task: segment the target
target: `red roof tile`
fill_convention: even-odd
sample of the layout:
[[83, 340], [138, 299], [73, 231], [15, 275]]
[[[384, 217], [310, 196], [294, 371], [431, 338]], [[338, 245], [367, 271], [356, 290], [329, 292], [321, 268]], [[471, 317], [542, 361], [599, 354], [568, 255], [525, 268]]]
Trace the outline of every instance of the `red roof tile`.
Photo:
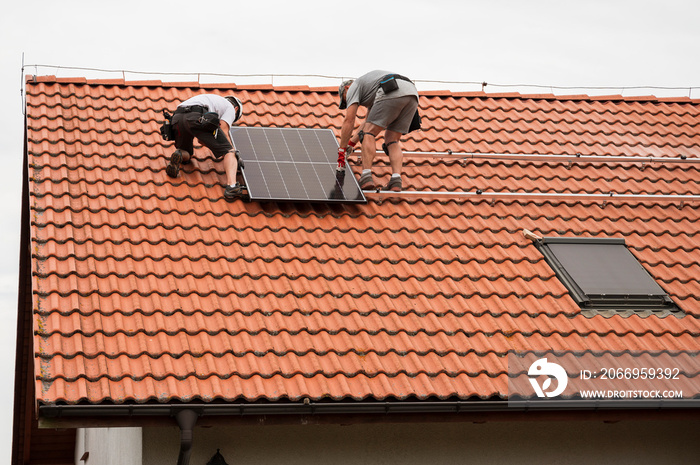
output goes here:
[[[371, 196], [367, 205], [340, 205], [225, 202], [221, 196], [222, 168], [202, 148], [176, 181], [167, 177], [163, 168], [173, 147], [159, 136], [160, 112], [205, 89], [224, 94], [232, 89], [246, 103], [241, 125], [328, 128], [337, 132], [343, 120], [332, 88], [174, 84], [37, 77], [26, 82], [36, 390], [39, 403], [281, 399], [504, 398], [508, 391], [506, 354], [513, 350], [597, 352], [700, 350], [700, 290], [699, 201], [655, 198], [639, 200], [586, 198], [585, 194], [699, 195], [700, 101], [674, 99], [431, 92], [420, 97], [424, 129], [405, 138], [404, 149], [417, 152], [487, 153], [666, 157], [667, 162], [639, 160], [604, 162], [422, 156], [406, 154], [404, 189], [446, 192], [483, 190], [484, 197]], [[521, 234], [525, 228], [545, 236], [624, 238], [631, 251], [685, 313], [687, 317], [584, 316], [534, 245]], [[583, 195], [579, 198], [526, 198], [531, 193]], [[382, 154], [376, 171], [384, 181], [390, 172]], [[521, 193], [523, 198], [489, 198], [488, 193]]]

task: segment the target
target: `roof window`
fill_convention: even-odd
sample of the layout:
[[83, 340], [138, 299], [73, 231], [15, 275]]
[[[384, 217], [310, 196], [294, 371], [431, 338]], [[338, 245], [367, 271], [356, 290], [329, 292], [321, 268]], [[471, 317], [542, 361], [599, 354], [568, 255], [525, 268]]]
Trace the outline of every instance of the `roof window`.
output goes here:
[[608, 238], [576, 238], [544, 237], [534, 242], [559, 279], [569, 291], [574, 300], [589, 317], [599, 313], [617, 314], [622, 313], [633, 314], [673, 314], [683, 316], [682, 311], [676, 306], [668, 295], [627, 248], [624, 239]]

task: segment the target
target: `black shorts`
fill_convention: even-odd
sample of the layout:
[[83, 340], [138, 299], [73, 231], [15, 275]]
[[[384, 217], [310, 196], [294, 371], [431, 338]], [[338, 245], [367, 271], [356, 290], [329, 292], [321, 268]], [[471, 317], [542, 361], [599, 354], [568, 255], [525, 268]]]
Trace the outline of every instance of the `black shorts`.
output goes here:
[[221, 158], [233, 148], [229, 140], [222, 130], [211, 131], [204, 129], [201, 120], [202, 114], [198, 112], [190, 112], [186, 113], [175, 113], [172, 120], [175, 131], [175, 147], [193, 154], [193, 139], [196, 137], [201, 144], [212, 152], [217, 159]]

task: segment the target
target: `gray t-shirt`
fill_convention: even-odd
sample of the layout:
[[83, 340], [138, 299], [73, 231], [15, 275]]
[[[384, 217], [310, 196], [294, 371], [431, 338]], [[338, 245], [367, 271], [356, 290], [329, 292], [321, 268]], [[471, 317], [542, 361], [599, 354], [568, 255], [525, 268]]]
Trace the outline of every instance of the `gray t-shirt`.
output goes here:
[[389, 74], [395, 74], [388, 71], [382, 70], [374, 70], [356, 79], [348, 89], [347, 96], [347, 107], [354, 103], [358, 103], [363, 107], [371, 108], [376, 100], [391, 99], [409, 95], [413, 95], [418, 99], [418, 93], [413, 83], [400, 79], [396, 80], [398, 84], [399, 88], [389, 94], [385, 94], [379, 86], [380, 79]]
[[189, 98], [177, 106], [193, 106], [195, 105], [206, 106], [210, 112], [214, 112], [218, 114], [220, 119], [227, 122], [228, 126], [232, 126], [236, 116], [236, 111], [233, 105], [224, 97], [214, 94], [202, 94]]

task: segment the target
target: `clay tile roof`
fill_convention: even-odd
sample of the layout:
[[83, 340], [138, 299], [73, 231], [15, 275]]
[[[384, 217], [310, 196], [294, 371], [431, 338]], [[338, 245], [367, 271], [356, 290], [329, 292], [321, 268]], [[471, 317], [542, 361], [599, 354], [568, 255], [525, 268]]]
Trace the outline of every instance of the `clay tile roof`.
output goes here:
[[[236, 94], [245, 104], [244, 126], [332, 128], [337, 134], [343, 120], [333, 88], [169, 84], [41, 77], [27, 80], [27, 143], [36, 400], [41, 404], [68, 403], [332, 399], [505, 399], [508, 390], [506, 356], [512, 350], [562, 351], [697, 350], [700, 333], [700, 202], [673, 200], [663, 196], [697, 196], [700, 192], [700, 163], [645, 161], [580, 161], [406, 155], [404, 174], [405, 191], [484, 192], [481, 196], [443, 198], [429, 195], [370, 195], [367, 205], [344, 205], [226, 202], [222, 199], [223, 168], [202, 147], [178, 179], [168, 179], [163, 168], [174, 147], [160, 137], [161, 112], [201, 91]], [[431, 92], [420, 97], [424, 129], [405, 138], [403, 148], [409, 152], [697, 158], [700, 151], [700, 102], [695, 100], [565, 97], [506, 94]], [[525, 228], [543, 236], [624, 238], [630, 250], [687, 316], [584, 315], [536, 248], [522, 233]], [[386, 158], [378, 154], [376, 174], [385, 183], [390, 173]], [[652, 197], [600, 199], [584, 195], [612, 193]], [[349, 158], [357, 175], [357, 155]]]

